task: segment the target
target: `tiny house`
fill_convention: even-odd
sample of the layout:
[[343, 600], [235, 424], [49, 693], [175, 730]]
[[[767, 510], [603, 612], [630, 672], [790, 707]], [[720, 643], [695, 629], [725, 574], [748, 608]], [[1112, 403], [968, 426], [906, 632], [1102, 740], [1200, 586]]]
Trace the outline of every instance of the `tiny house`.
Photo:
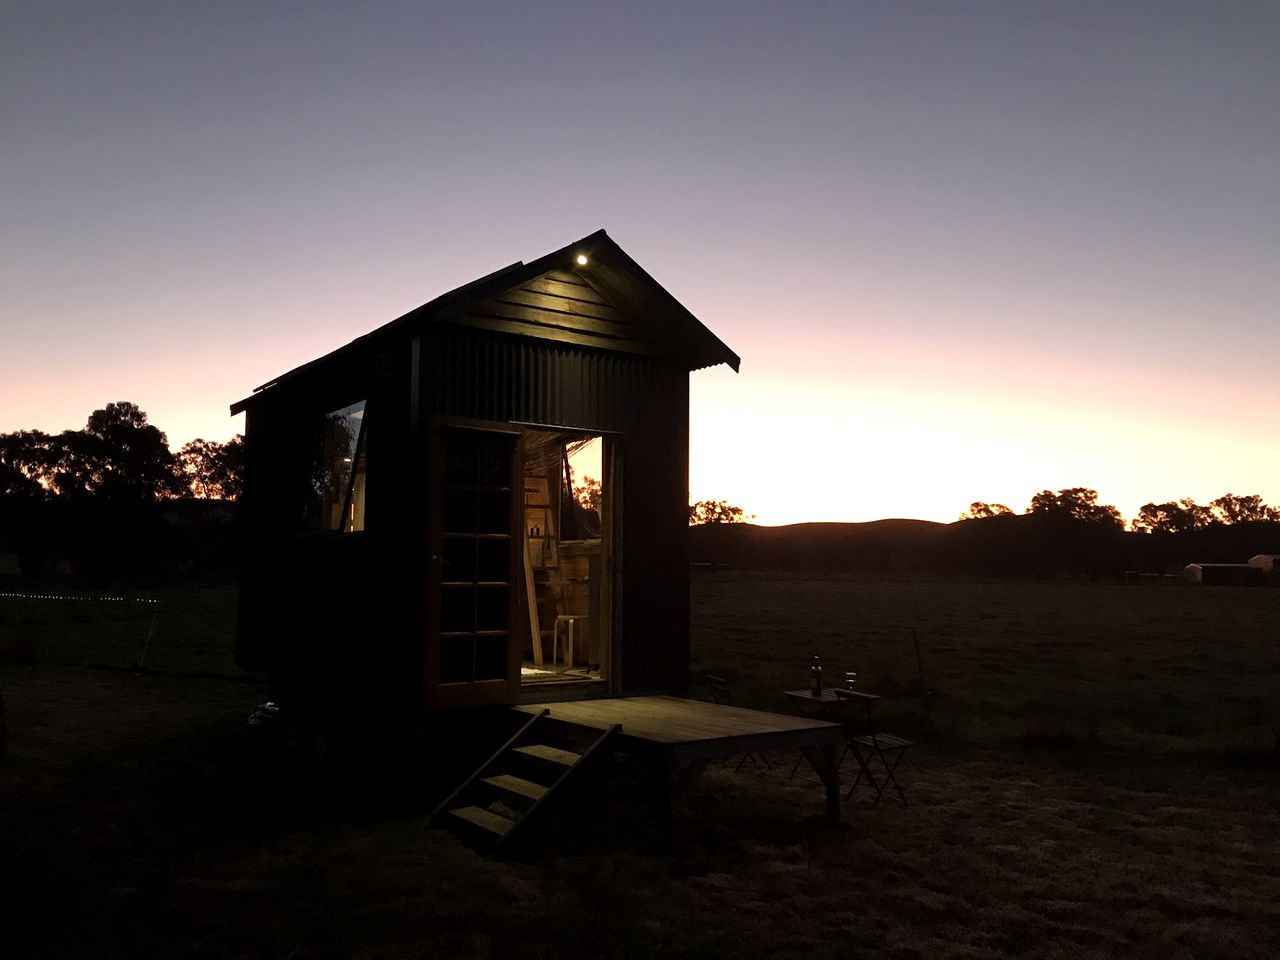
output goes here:
[[242, 668], [269, 676], [273, 697], [287, 710], [312, 716], [392, 714], [412, 723], [447, 708], [683, 690], [688, 679], [689, 633], [687, 525], [689, 372], [723, 363], [737, 371], [740, 359], [606, 235], [600, 231], [531, 262], [512, 265], [451, 291], [331, 353], [279, 376], [231, 407], [245, 414], [246, 464], [236, 658]]

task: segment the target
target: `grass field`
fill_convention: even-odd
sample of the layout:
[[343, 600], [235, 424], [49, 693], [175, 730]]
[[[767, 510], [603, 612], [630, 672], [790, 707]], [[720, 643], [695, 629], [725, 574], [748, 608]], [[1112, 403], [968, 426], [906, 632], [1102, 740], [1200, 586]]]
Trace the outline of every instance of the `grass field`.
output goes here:
[[[695, 671], [729, 672], [741, 700], [777, 709], [777, 689], [804, 684], [815, 652], [837, 673], [857, 668], [862, 686], [889, 694], [887, 715], [921, 741], [903, 773], [912, 807], [846, 802], [842, 828], [824, 822], [819, 789], [777, 771], [714, 769], [679, 810], [669, 847], [631, 804], [626, 780], [600, 799], [601, 818], [559, 835], [556, 848], [531, 862], [501, 863], [478, 856], [424, 821], [432, 789], [421, 778], [354, 766], [323, 777], [281, 763], [246, 731], [245, 718], [263, 693], [231, 666], [232, 590], [221, 588], [163, 591], [154, 605], [0, 599], [0, 676], [11, 729], [0, 781], [0, 951], [11, 957], [747, 957], [1273, 957], [1280, 953], [1280, 827], [1274, 754], [1277, 593], [1067, 584], [922, 584], [714, 576], [695, 581]], [[930, 706], [924, 710], [910, 626], [919, 635]]]
[[[893, 581], [718, 574], [695, 579], [693, 675], [724, 673], [734, 679], [744, 705], [778, 709], [777, 690], [807, 685], [811, 656], [822, 656], [829, 681], [857, 670], [861, 687], [886, 696], [885, 713], [897, 726], [965, 742], [1071, 743], [1163, 752], [1252, 755], [1276, 750], [1280, 717], [1280, 590], [1200, 587], [1181, 584], [1135, 587], [1093, 582]], [[921, 668], [929, 700], [921, 696]], [[919, 640], [918, 660], [911, 630]]]

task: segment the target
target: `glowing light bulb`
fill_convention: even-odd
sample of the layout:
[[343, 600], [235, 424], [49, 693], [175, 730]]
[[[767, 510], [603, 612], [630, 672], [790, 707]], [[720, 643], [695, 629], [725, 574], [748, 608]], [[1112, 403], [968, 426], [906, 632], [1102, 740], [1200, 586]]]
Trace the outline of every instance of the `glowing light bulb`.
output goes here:
[[577, 265], [584, 266], [589, 262], [588, 257], [584, 254], [579, 254], [576, 258]]

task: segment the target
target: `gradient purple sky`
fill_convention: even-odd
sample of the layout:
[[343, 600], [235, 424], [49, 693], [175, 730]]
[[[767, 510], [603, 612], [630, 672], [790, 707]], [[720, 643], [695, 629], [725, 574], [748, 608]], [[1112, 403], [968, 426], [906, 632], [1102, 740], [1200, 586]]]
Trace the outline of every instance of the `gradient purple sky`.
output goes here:
[[909, 516], [950, 521], [975, 498], [1023, 508], [1038, 489], [1088, 485], [1130, 517], [1144, 501], [1253, 492], [1280, 503], [1280, 5], [1270, 3], [455, 4], [451, 3], [15, 3], [0, 13], [0, 430], [79, 428], [92, 410], [116, 399], [136, 401], [177, 447], [195, 436], [223, 440], [242, 427], [226, 407], [278, 373], [336, 347], [446, 290], [516, 260], [533, 258], [601, 227], [743, 357], [742, 374], [707, 370], [693, 375], [691, 494], [739, 503], [765, 523]]

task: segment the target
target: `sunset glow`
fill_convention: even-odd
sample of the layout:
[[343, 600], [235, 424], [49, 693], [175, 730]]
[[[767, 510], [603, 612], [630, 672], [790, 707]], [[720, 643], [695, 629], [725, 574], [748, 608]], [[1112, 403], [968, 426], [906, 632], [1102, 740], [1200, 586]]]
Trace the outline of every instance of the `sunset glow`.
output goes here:
[[[244, 428], [227, 406], [278, 374], [336, 348], [447, 290], [518, 260], [530, 260], [601, 227], [744, 360], [739, 375], [721, 367], [692, 374], [690, 496], [734, 502], [763, 524], [907, 517], [951, 521], [975, 499], [1024, 508], [1037, 490], [1086, 485], [1131, 518], [1143, 502], [1251, 493], [1280, 504], [1276, 312], [1280, 299], [1280, 131], [1274, 101], [1280, 14], [1274, 6], [954, 5], [746, 6], [726, 21], [710, 6], [601, 7], [588, 19], [545, 5], [424, 7], [393, 4], [332, 10], [216, 5], [61, 12], [35, 4], [11, 17], [0, 43], [8, 196], [0, 240], [0, 430], [77, 428], [107, 401], [135, 401], [177, 448], [195, 436], [222, 441]], [[589, 71], [597, 94], [567, 110], [559, 93]]]

